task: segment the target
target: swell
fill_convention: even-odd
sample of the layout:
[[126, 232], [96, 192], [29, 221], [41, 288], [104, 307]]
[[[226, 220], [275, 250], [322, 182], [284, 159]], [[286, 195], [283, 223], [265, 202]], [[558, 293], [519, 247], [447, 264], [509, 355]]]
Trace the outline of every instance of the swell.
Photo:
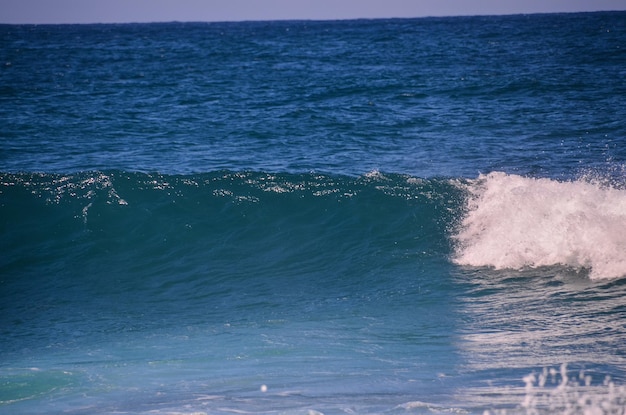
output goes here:
[[177, 290], [193, 288], [191, 297], [211, 294], [200, 289], [206, 281], [256, 281], [269, 280], [365, 278], [371, 270], [428, 259], [446, 260], [451, 251], [448, 229], [463, 204], [463, 191], [450, 180], [424, 180], [402, 175], [390, 175], [374, 172], [360, 177], [220, 171], [193, 175], [167, 175], [110, 171], [69, 174], [1, 174], [0, 212], [2, 226], [0, 270], [9, 288], [19, 294], [19, 281], [29, 280], [41, 289], [48, 287], [64, 292], [68, 298], [76, 288], [84, 296], [142, 291], [177, 298]]
[[383, 267], [399, 258], [414, 260], [416, 269], [423, 258], [451, 259], [458, 265], [516, 269], [557, 265], [590, 270], [591, 278], [616, 278], [626, 274], [624, 261], [626, 196], [621, 186], [585, 179], [565, 182], [548, 179], [537, 179], [495, 172], [475, 180], [421, 179], [405, 175], [374, 172], [358, 177], [283, 173], [218, 171], [192, 175], [148, 174], [115, 170], [106, 172], [86, 172], [71, 174], [22, 173], [0, 175], [1, 247], [4, 253], [0, 262], [2, 274], [17, 278], [31, 272], [44, 279], [41, 274], [79, 274], [100, 281], [110, 281], [112, 273], [131, 286], [153, 274], [158, 278], [185, 275], [192, 279], [200, 275], [219, 279], [256, 274], [287, 275], [312, 273], [323, 274], [324, 270], [344, 267], [346, 274], [359, 275], [359, 268]]

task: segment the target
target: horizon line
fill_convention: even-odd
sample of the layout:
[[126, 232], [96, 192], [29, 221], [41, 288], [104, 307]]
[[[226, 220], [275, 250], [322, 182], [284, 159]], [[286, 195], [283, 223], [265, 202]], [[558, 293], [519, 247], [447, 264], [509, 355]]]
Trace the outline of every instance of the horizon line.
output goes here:
[[438, 18], [488, 17], [524, 16], [539, 15], [589, 14], [600, 13], [626, 13], [626, 10], [612, 9], [606, 10], [574, 11], [553, 11], [547, 12], [543, 11], [533, 12], [503, 13], [497, 13], [485, 14], [481, 13], [473, 14], [437, 14], [417, 16], [393, 16], [359, 17], [317, 18], [269, 18], [247, 19], [203, 20], [181, 20], [177, 19], [169, 20], [153, 20], [103, 21], [49, 22], [45, 21], [41, 22], [8, 22], [0, 21], [0, 25], [11, 26], [26, 26], [87, 25], [112, 25], [135, 24], [159, 24], [182, 23], [201, 24], [222, 23], [250, 23], [273, 22], [332, 22], [347, 21], [370, 20], [408, 20]]

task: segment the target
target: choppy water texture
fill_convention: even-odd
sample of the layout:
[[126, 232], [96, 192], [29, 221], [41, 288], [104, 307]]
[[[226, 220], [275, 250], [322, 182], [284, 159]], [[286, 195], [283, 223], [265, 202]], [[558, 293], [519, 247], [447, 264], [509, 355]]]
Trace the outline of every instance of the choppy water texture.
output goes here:
[[626, 238], [626, 15], [620, 13], [381, 20], [34, 26], [0, 26], [0, 396], [0, 414], [344, 413], [391, 414], [461, 413], [480, 414], [623, 413], [626, 403]]

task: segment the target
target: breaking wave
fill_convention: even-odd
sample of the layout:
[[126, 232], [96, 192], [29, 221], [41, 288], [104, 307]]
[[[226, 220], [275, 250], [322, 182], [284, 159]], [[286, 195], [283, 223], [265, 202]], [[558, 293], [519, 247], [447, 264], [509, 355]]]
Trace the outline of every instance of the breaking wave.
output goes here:
[[589, 269], [591, 279], [616, 278], [626, 275], [626, 190], [617, 186], [610, 186], [588, 180], [560, 181], [544, 178], [531, 178], [497, 172], [477, 177], [469, 183], [469, 194], [466, 214], [454, 237], [458, 245], [454, 261], [460, 265], [493, 267], [497, 269], [535, 267], [562, 265], [579, 269]]

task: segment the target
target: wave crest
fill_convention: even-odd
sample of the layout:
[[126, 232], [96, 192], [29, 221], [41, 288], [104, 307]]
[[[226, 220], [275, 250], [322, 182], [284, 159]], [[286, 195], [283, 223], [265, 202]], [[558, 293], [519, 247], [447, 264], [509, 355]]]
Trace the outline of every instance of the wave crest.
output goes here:
[[497, 269], [534, 267], [560, 265], [590, 269], [591, 279], [626, 277], [626, 190], [581, 180], [564, 182], [543, 178], [537, 179], [495, 172], [487, 175], [481, 175], [467, 186], [471, 196], [467, 200], [467, 212], [454, 238], [458, 244], [455, 262], [461, 265], [493, 267]]

